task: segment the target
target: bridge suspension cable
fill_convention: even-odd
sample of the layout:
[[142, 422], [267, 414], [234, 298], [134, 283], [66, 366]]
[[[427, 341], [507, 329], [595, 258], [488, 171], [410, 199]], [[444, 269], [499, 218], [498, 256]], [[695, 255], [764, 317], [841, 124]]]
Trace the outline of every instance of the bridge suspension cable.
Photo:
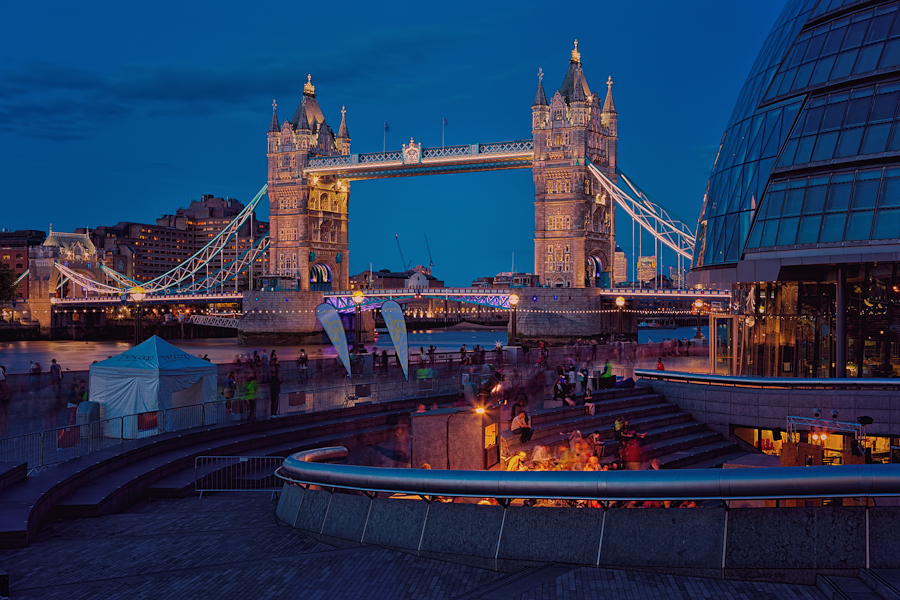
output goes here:
[[614, 183], [592, 163], [588, 162], [588, 169], [604, 190], [631, 218], [658, 241], [689, 262], [692, 258], [695, 239], [694, 231], [687, 225], [672, 215], [664, 208], [649, 198], [642, 190], [631, 182], [622, 171], [617, 168], [617, 175], [626, 184], [628, 192]]
[[[117, 287], [98, 282], [55, 261], [55, 267], [64, 275], [87, 290], [100, 294], [119, 294], [127, 292], [132, 286], [141, 285], [149, 295], [173, 288], [184, 287], [194, 287], [194, 283], [184, 284], [209, 265], [217, 255], [221, 254], [243, 225], [250, 217], [267, 191], [267, 183], [260, 190], [248, 205], [224, 228], [196, 253], [166, 273], [148, 281], [142, 283], [127, 277], [111, 269], [101, 267], [104, 272], [123, 287]], [[264, 246], [268, 247], [268, 240], [263, 244], [257, 243], [250, 250]], [[244, 266], [252, 264], [252, 260], [244, 262]], [[229, 265], [239, 263], [240, 257]], [[242, 257], [249, 255], [247, 251]], [[224, 282], [216, 281], [217, 285]], [[227, 269], [220, 269], [220, 273]], [[210, 278], [204, 277], [203, 281]]]
[[234, 279], [250, 265], [263, 256], [269, 247], [270, 240], [269, 236], [265, 235], [255, 242], [255, 244], [225, 266], [209, 276], [178, 289], [178, 293], [189, 293], [212, 289], [222, 285]]

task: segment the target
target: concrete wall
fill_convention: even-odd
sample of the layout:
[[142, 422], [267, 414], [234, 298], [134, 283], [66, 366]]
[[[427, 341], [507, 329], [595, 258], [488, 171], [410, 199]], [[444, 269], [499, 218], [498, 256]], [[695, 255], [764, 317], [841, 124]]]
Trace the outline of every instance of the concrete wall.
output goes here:
[[900, 568], [900, 539], [895, 534], [900, 526], [900, 507], [833, 507], [718, 509], [591, 509], [508, 507], [399, 500], [345, 494], [285, 485], [277, 510], [277, 518], [327, 543], [339, 546], [373, 544], [436, 559], [503, 571], [552, 562], [718, 578], [813, 584], [817, 575], [856, 576], [862, 568]]
[[789, 389], [764, 389], [712, 384], [698, 384], [640, 379], [637, 386], [651, 386], [657, 392], [665, 395], [668, 400], [679, 405], [683, 410], [691, 412], [695, 419], [706, 423], [713, 429], [728, 436], [731, 424], [760, 428], [785, 428], [787, 416], [813, 417], [814, 408], [822, 408], [822, 417], [830, 419], [831, 410], [838, 410], [838, 421], [856, 422], [857, 417], [865, 415], [874, 418], [874, 424], [867, 427], [868, 434], [899, 436], [900, 432], [900, 392], [888, 389], [801, 390]]

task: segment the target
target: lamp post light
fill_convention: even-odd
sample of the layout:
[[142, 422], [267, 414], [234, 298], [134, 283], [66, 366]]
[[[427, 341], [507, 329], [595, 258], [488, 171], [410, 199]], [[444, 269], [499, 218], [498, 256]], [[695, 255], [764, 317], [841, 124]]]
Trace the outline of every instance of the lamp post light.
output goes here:
[[142, 341], [142, 329], [141, 308], [141, 304], [147, 294], [144, 288], [140, 286], [135, 286], [130, 290], [129, 294], [136, 307], [135, 312], [135, 346], [139, 345]]
[[697, 329], [695, 334], [694, 339], [705, 339], [701, 331], [701, 319], [702, 309], [704, 305], [703, 300], [698, 298], [693, 304], [694, 307], [697, 313]]
[[618, 329], [619, 335], [619, 339], [616, 341], [622, 341], [623, 333], [623, 309], [626, 301], [624, 297], [620, 296], [616, 298], [615, 303], [618, 308], [619, 320], [619, 325]]
[[355, 313], [355, 338], [354, 351], [358, 356], [360, 353], [361, 325], [361, 305], [364, 300], [364, 295], [361, 290], [353, 291], [352, 299], [356, 306]]
[[519, 302], [519, 296], [516, 294], [511, 294], [509, 298], [509, 303], [512, 311], [511, 318], [512, 339], [510, 341], [509, 345], [514, 346], [518, 346], [517, 327], [517, 306]]

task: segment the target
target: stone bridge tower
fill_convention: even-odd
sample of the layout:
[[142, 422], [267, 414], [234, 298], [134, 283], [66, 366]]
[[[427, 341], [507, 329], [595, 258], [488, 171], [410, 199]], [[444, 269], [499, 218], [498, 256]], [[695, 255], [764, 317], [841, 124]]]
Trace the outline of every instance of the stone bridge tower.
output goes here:
[[301, 100], [292, 118], [279, 125], [275, 102], [268, 134], [268, 193], [270, 205], [270, 224], [269, 275], [297, 279], [301, 290], [349, 289], [349, 254], [348, 223], [350, 187], [348, 182], [328, 177], [306, 177], [305, 170], [310, 157], [350, 154], [350, 138], [347, 127], [344, 108], [338, 135], [328, 126], [316, 99], [315, 89], [308, 75]]
[[606, 97], [602, 104], [597, 93], [592, 93], [583, 71], [576, 40], [569, 67], [561, 86], [548, 103], [542, 82], [543, 72], [539, 72], [539, 82], [532, 110], [534, 151], [533, 173], [535, 188], [535, 273], [539, 275], [541, 283], [556, 287], [589, 287], [610, 285], [615, 244], [613, 202], [602, 191], [587, 169], [586, 160], [590, 161], [612, 180], [616, 182], [617, 115], [611, 91], [612, 79], [608, 79]]

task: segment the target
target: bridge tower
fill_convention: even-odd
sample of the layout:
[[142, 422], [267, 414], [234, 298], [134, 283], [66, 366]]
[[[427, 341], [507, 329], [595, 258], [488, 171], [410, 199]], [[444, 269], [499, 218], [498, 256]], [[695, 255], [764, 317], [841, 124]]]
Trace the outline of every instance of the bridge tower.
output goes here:
[[351, 140], [346, 123], [346, 111], [342, 108], [342, 120], [337, 137], [326, 121], [316, 99], [315, 89], [308, 75], [301, 100], [292, 118], [279, 126], [275, 102], [268, 132], [268, 191], [270, 206], [270, 226], [269, 275], [297, 279], [301, 290], [349, 289], [349, 254], [348, 223], [350, 184], [330, 177], [305, 177], [308, 158], [315, 156], [349, 155]]
[[589, 287], [610, 285], [615, 244], [614, 223], [614, 203], [591, 178], [585, 160], [590, 160], [612, 180], [616, 182], [617, 114], [611, 93], [612, 79], [608, 80], [605, 100], [601, 103], [598, 93], [592, 93], [583, 71], [576, 40], [569, 67], [561, 86], [548, 103], [542, 82], [543, 72], [538, 72], [539, 82], [532, 109], [534, 153], [533, 173], [535, 188], [535, 271], [542, 283], [555, 287]]

